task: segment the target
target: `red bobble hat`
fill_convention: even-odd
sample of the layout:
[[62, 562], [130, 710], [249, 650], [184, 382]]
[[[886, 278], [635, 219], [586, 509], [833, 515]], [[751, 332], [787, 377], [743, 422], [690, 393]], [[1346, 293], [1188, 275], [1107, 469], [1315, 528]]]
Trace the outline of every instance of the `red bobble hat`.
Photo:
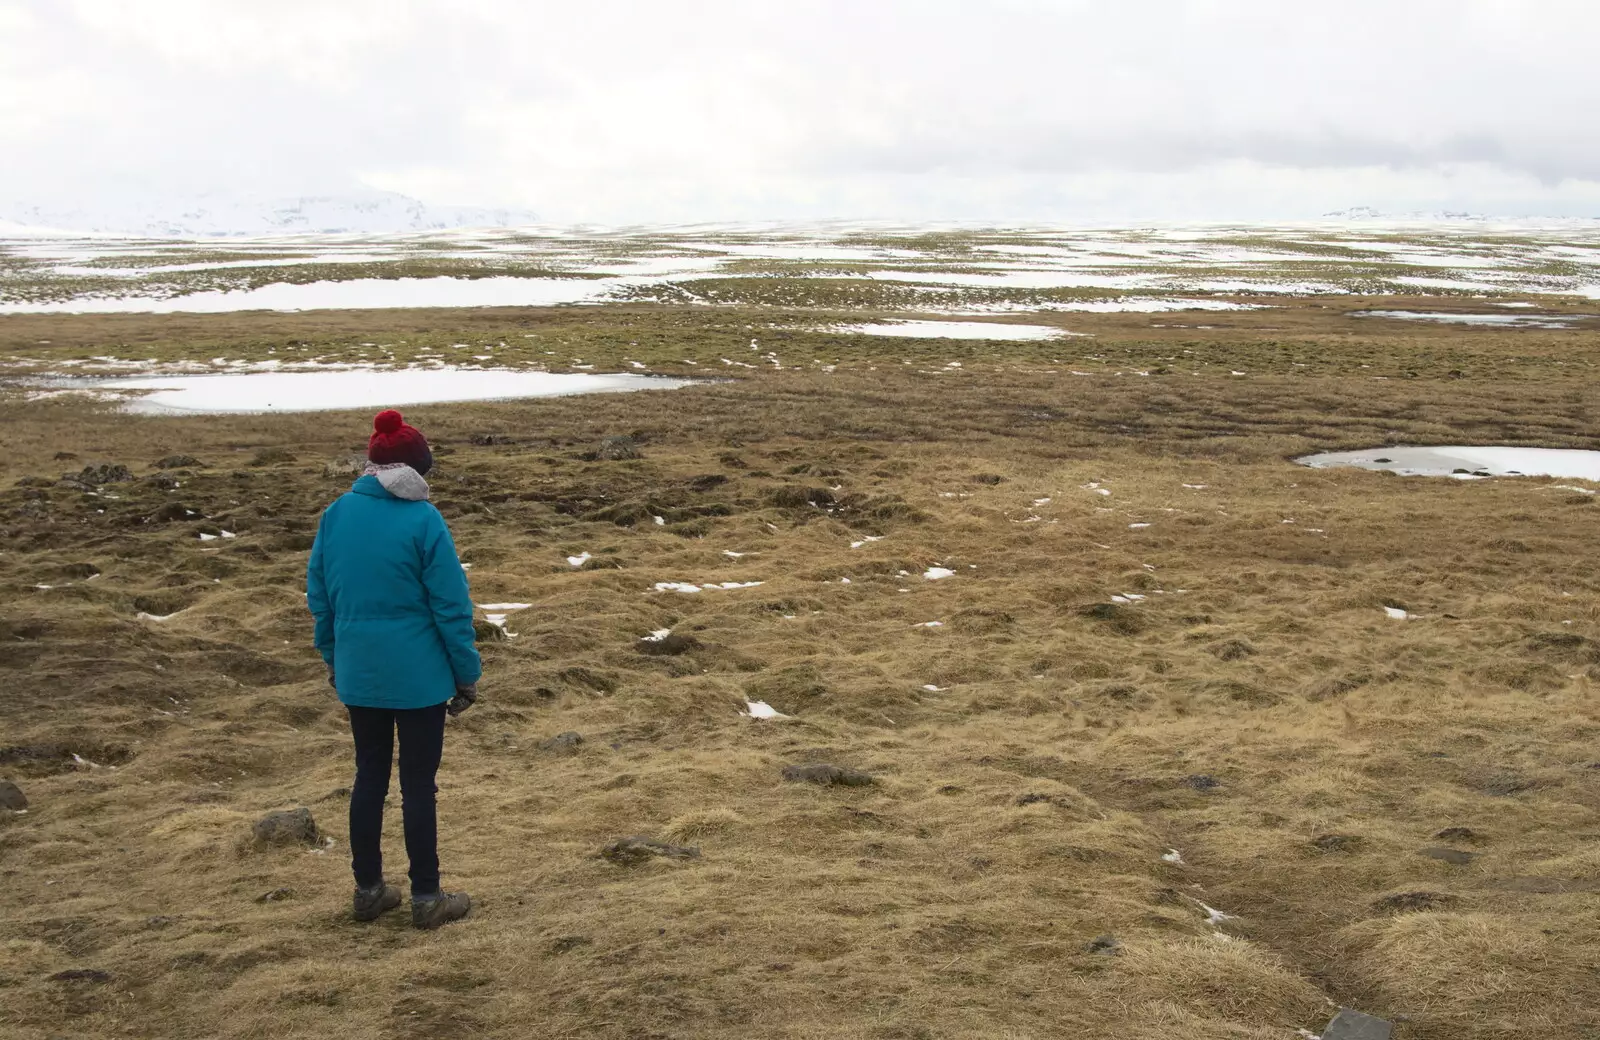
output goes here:
[[401, 412], [391, 409], [379, 412], [374, 421], [374, 432], [369, 441], [367, 455], [370, 462], [379, 465], [402, 463], [410, 466], [421, 475], [425, 475], [432, 466], [431, 451], [425, 438], [417, 429], [405, 423]]

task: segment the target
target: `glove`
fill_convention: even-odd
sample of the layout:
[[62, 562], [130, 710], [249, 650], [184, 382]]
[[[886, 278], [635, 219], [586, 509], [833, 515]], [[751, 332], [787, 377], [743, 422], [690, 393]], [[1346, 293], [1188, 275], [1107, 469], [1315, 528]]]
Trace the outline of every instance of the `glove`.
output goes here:
[[478, 698], [477, 684], [475, 683], [466, 686], [458, 687], [455, 695], [445, 708], [450, 716], [458, 716], [474, 705]]

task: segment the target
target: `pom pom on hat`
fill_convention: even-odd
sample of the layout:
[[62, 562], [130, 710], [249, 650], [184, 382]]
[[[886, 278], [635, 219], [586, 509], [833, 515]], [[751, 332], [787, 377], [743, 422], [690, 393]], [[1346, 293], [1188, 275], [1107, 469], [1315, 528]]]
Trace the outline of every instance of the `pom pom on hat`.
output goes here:
[[431, 468], [432, 462], [431, 451], [424, 436], [413, 427], [405, 423], [400, 411], [389, 409], [378, 413], [374, 420], [374, 432], [369, 441], [367, 454], [370, 461], [376, 464], [407, 464], [424, 476]]

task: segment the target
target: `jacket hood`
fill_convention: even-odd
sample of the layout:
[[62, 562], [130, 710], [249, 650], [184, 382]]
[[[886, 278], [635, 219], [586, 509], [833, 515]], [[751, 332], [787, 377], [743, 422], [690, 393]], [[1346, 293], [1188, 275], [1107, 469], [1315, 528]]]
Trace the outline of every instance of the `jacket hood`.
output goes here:
[[425, 479], [411, 466], [403, 464], [369, 464], [362, 478], [352, 488], [359, 492], [369, 476], [386, 492], [393, 497], [408, 501], [427, 501], [430, 495], [430, 488]]

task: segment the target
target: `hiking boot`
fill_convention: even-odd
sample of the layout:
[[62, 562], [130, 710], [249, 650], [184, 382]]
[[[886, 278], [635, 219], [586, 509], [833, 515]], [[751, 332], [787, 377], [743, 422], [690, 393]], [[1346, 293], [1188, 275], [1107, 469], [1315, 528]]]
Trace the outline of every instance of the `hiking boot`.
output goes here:
[[471, 907], [470, 897], [465, 893], [441, 893], [433, 896], [412, 899], [412, 917], [415, 928], [431, 930], [450, 922], [466, 917]]
[[398, 906], [403, 898], [399, 889], [391, 885], [381, 883], [370, 889], [356, 888], [353, 900], [353, 916], [357, 921], [368, 922], [376, 920], [380, 915]]

